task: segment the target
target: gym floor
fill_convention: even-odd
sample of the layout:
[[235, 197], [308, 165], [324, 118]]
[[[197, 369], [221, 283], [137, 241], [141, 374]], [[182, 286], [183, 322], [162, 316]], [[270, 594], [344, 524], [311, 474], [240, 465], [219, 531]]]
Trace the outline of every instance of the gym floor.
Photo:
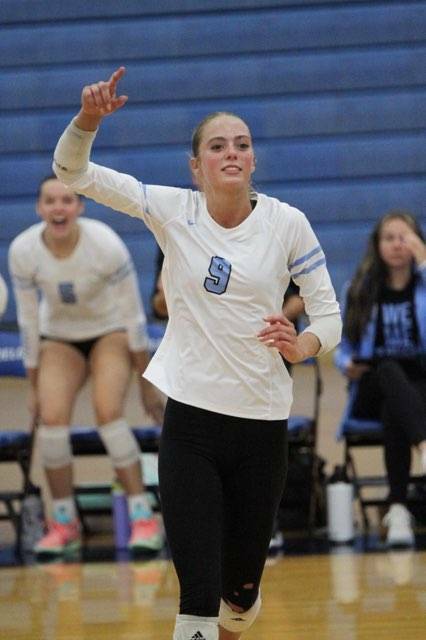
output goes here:
[[[426, 636], [426, 551], [426, 530], [416, 529], [416, 549], [391, 552], [385, 549], [377, 510], [371, 509], [373, 527], [367, 536], [359, 529], [353, 545], [330, 546], [325, 528], [310, 538], [303, 532], [285, 533], [284, 550], [269, 558], [263, 578], [263, 608], [256, 625], [243, 636], [248, 640], [358, 640], [385, 639], [423, 640]], [[0, 521], [0, 637], [16, 640], [85, 640], [90, 635], [91, 640], [167, 640], [171, 638], [178, 597], [177, 579], [165, 548], [158, 556], [132, 558], [126, 552], [114, 549], [110, 516], [91, 520], [92, 533], [80, 553], [54, 562], [37, 563], [32, 555], [17, 557], [14, 551], [14, 531], [9, 523]], [[346, 399], [344, 381], [327, 357], [321, 361], [324, 390], [321, 400], [318, 452], [325, 460], [327, 474], [343, 459], [342, 444], [335, 441], [335, 433]], [[9, 428], [24, 427], [28, 422], [25, 400], [25, 381], [21, 379], [2, 379], [0, 386], [0, 402], [3, 424]], [[107, 483], [111, 481], [111, 467], [106, 457], [76, 459], [76, 483]], [[295, 367], [295, 413], [310, 413], [314, 397], [310, 372], [301, 367]], [[85, 388], [79, 399], [74, 418], [74, 424], [93, 424], [89, 388]], [[149, 424], [139, 405], [136, 386], [132, 384], [127, 404], [127, 417], [131, 424]], [[19, 489], [20, 475], [16, 465], [0, 464], [0, 486], [4, 489]], [[383, 469], [381, 450], [369, 451], [360, 456], [360, 467], [364, 473], [376, 473]], [[48, 509], [49, 501], [36, 449], [32, 478], [42, 487]]]

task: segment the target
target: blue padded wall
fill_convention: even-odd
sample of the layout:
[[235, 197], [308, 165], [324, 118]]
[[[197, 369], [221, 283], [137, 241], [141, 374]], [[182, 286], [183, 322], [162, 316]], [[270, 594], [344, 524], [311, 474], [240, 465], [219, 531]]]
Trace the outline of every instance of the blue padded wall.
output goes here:
[[[256, 188], [301, 208], [311, 221], [326, 251], [329, 267], [337, 292], [350, 276], [365, 247], [366, 238], [375, 220], [388, 209], [406, 207], [425, 221], [426, 181], [426, 1], [300, 0], [129, 0], [121, 4], [114, 0], [77, 0], [67, 3], [44, 0], [3, 0], [0, 46], [0, 116], [2, 154], [0, 158], [0, 271], [5, 273], [9, 240], [35, 221], [34, 196], [39, 180], [50, 171], [52, 152], [59, 135], [77, 109], [82, 85], [107, 77], [121, 63], [128, 67], [122, 90], [130, 96], [127, 107], [103, 124], [95, 145], [94, 160], [136, 175], [146, 182], [190, 186], [187, 159], [191, 130], [206, 113], [222, 109], [238, 112], [251, 126], [257, 152]], [[149, 298], [153, 283], [155, 243], [141, 223], [88, 202], [86, 214], [106, 221], [122, 235], [136, 262], [143, 299], [149, 311]], [[16, 312], [12, 295], [5, 320], [12, 323]]]

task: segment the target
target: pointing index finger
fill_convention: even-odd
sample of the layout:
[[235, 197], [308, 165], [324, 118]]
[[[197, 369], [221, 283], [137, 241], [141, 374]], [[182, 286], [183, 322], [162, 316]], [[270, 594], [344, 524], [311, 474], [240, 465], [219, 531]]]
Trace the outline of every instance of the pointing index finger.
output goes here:
[[113, 72], [109, 80], [110, 90], [111, 95], [115, 95], [116, 86], [119, 81], [124, 75], [126, 70], [124, 66], [122, 66]]

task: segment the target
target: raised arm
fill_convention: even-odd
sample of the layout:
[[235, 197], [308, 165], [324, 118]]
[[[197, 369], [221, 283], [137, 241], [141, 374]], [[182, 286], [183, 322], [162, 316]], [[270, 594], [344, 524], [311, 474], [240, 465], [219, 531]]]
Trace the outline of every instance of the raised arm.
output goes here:
[[91, 148], [95, 139], [97, 130], [104, 116], [113, 114], [125, 104], [128, 97], [124, 95], [117, 96], [117, 84], [125, 72], [124, 67], [120, 67], [111, 76], [107, 82], [103, 81], [83, 87], [81, 98], [81, 109], [62, 134], [55, 149], [52, 168], [58, 179], [74, 191], [113, 209], [144, 219], [144, 199], [141, 183], [134, 177], [94, 163], [90, 161]]
[[125, 105], [128, 99], [126, 95], [117, 96], [117, 87], [118, 83], [125, 73], [125, 67], [121, 66], [117, 70], [113, 72], [108, 81], [101, 81], [84, 87], [81, 96], [81, 109], [74, 121], [79, 128], [85, 131], [96, 131], [104, 116], [110, 115]]
[[[81, 94], [81, 107], [79, 112], [66, 129], [59, 140], [54, 153], [53, 169], [58, 178], [69, 186], [74, 185], [88, 171], [91, 148], [101, 121], [107, 115], [113, 114], [127, 102], [128, 97], [124, 95], [117, 97], [117, 84], [125, 72], [125, 68], [120, 66], [111, 76], [108, 81], [101, 81], [84, 87]], [[85, 195], [92, 197], [90, 193]]]

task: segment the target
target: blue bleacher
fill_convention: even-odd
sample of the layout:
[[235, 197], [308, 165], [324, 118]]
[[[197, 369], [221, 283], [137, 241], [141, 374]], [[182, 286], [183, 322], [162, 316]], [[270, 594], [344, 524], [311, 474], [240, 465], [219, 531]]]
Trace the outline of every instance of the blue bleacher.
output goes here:
[[[141, 59], [218, 55], [218, 41], [220, 41], [220, 55], [248, 52], [290, 51], [305, 48], [307, 39], [311, 49], [359, 46], [423, 41], [426, 25], [426, 6], [416, 3], [408, 13], [404, 6], [395, 6], [391, 12], [386, 6], [359, 6], [321, 7], [301, 13], [300, 8], [258, 9], [250, 13], [238, 11], [210, 15], [207, 20], [204, 14], [188, 15], [183, 21], [181, 16], [166, 16], [160, 21], [156, 15], [147, 17], [140, 16], [139, 20], [125, 16], [124, 12], [113, 21], [107, 17], [97, 21], [90, 20], [79, 25], [79, 46], [75, 47], [75, 25], [53, 22], [41, 25], [35, 31], [32, 25], [4, 29], [0, 43], [0, 56], [4, 67], [14, 67], [55, 64], [83, 63], [112, 60], [134, 60], [136, 50]], [[18, 40], [26, 43], [17, 52], [14, 44]], [[49, 48], [40, 47], [40, 41], [49, 41]], [[350, 19], [351, 29], [345, 28]], [[378, 21], [382, 28], [377, 31]]]
[[[407, 176], [426, 172], [425, 139], [421, 134], [405, 133], [372, 134], [346, 137], [296, 140], [275, 140], [263, 141], [256, 144], [256, 154], [257, 162], [255, 180], [258, 185], [281, 180], [285, 183], [296, 181], [311, 181], [315, 183], [322, 180], [359, 178], [381, 176]], [[112, 150], [95, 149], [92, 157], [94, 161], [137, 176], [144, 176], [144, 183], [152, 183], [190, 186], [190, 180], [186, 148], [180, 145], [171, 145], [167, 147], [144, 148], [120, 148]], [[28, 155], [20, 160], [15, 154], [0, 159], [0, 174], [6, 179], [0, 186], [0, 196], [11, 197], [16, 193], [17, 174], [14, 162], [18, 162], [22, 170], [32, 184], [51, 162], [51, 153]], [[23, 194], [28, 193], [29, 187], [23, 187]]]
[[[243, 9], [256, 11], [262, 8], [276, 7], [289, 8], [322, 5], [333, 5], [346, 4], [340, 0], [286, 0], [231, 0], [201, 0], [182, 0], [178, 3], [174, 0], [126, 0], [126, 3], [119, 4], [114, 0], [93, 0], [89, 3], [85, 0], [73, 0], [73, 4], [58, 3], [52, 4], [51, 0], [2, 0], [2, 20], [5, 24], [26, 23], [36, 23], [41, 21], [74, 20], [82, 20], [92, 18], [106, 18], [137, 17], [151, 15], [178, 15], [185, 16], [189, 14], [211, 12], [225, 10], [232, 11]], [[353, 0], [350, 4], [362, 3], [366, 0]]]
[[[426, 45], [416, 43], [386, 47], [315, 52], [311, 50], [287, 53], [275, 52], [254, 54], [218, 55], [208, 61], [205, 57], [189, 58], [174, 58], [144, 61], [134, 60], [126, 62], [127, 74], [122, 83], [122, 91], [141, 104], [222, 98], [234, 98], [248, 95], [255, 97], [366, 90], [392, 88], [424, 87], [426, 79]], [[77, 107], [82, 87], [98, 78], [108, 77], [120, 61], [119, 57], [114, 61], [80, 65], [3, 69], [0, 81], [3, 110], [70, 108]]]
[[[6, 276], [7, 251], [10, 240], [37, 219], [33, 199], [40, 179], [49, 173], [53, 148], [62, 130], [77, 109], [82, 85], [107, 77], [119, 63], [128, 67], [122, 90], [129, 95], [129, 103], [121, 112], [103, 124], [94, 148], [94, 160], [135, 175], [149, 183], [191, 186], [187, 160], [191, 130], [204, 115], [215, 110], [230, 110], [242, 115], [252, 128], [257, 155], [256, 188], [302, 209], [309, 218], [325, 250], [336, 291], [352, 273], [365, 247], [365, 240], [376, 219], [389, 208], [407, 208], [426, 222], [426, 162], [424, 153], [426, 124], [426, 1], [270, 0], [129, 0], [122, 4], [112, 0], [74, 0], [70, 3], [26, 0], [1, 0], [2, 34], [0, 41], [0, 124], [2, 129], [0, 167], [0, 271]], [[105, 220], [123, 237], [136, 262], [142, 295], [149, 312], [149, 299], [154, 277], [155, 242], [141, 222], [87, 202], [87, 215]], [[12, 294], [4, 321], [13, 324], [16, 312]]]
[[[318, 137], [389, 131], [409, 131], [424, 130], [426, 121], [426, 88], [412, 88], [407, 90], [397, 89], [376, 90], [371, 94], [342, 94], [337, 101], [334, 95], [298, 97], [290, 96], [283, 97], [216, 99], [202, 102], [196, 101], [177, 102], [157, 105], [128, 104], [116, 120], [106, 120], [97, 138], [96, 149], [158, 145], [188, 145], [188, 134], [199, 120], [211, 111], [228, 110], [239, 114], [249, 122], [257, 142], [274, 138], [291, 140], [295, 138]], [[22, 153], [41, 152], [54, 146], [65, 121], [75, 115], [75, 104], [73, 109], [39, 111], [36, 118], [34, 112], [4, 113], [2, 117], [4, 141], [9, 153]]]

